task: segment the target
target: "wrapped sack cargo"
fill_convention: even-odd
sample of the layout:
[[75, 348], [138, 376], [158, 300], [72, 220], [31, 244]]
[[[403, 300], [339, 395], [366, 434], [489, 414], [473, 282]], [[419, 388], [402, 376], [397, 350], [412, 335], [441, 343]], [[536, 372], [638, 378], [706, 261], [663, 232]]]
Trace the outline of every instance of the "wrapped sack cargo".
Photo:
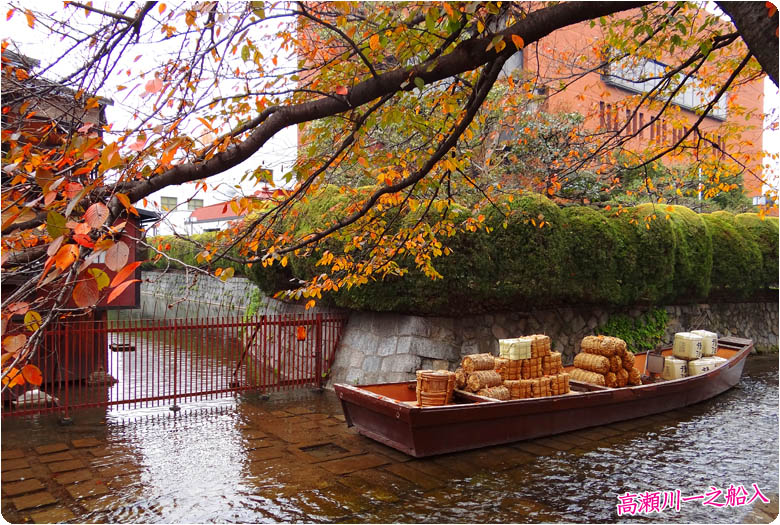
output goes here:
[[702, 357], [703, 339], [701, 336], [688, 332], [681, 332], [674, 334], [673, 355], [676, 358], [686, 360], [694, 360]]
[[718, 343], [717, 334], [715, 333], [704, 330], [695, 330], [690, 332], [703, 338], [702, 339], [702, 356], [712, 356], [716, 355], [718, 347]]
[[688, 361], [674, 357], [665, 357], [664, 368], [662, 374], [663, 379], [669, 380], [687, 377], [688, 373]]
[[713, 368], [720, 366], [728, 361], [727, 359], [717, 356], [710, 356], [706, 358], [708, 359], [714, 364]]
[[503, 339], [499, 340], [500, 356], [512, 360], [528, 359], [532, 357], [531, 353], [532, 343], [532, 338], [522, 337], [521, 338], [507, 339]]

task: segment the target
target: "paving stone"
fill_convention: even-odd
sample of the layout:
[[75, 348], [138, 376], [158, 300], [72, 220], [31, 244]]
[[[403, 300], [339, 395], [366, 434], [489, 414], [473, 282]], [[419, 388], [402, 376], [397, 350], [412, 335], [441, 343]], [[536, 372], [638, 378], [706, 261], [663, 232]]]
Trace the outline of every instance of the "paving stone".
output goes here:
[[35, 447], [35, 452], [39, 454], [48, 454], [68, 450], [69, 447], [64, 443], [56, 443], [52, 444]]
[[512, 446], [515, 448], [529, 453], [536, 456], [543, 456], [552, 455], [556, 453], [555, 449], [532, 442], [522, 442]]
[[17, 482], [5, 484], [2, 485], [2, 490], [6, 495], [11, 497], [43, 489], [46, 487], [37, 479], [33, 478]]
[[98, 469], [99, 476], [105, 479], [108, 479], [133, 473], [138, 471], [138, 467], [132, 464], [119, 464], [117, 465], [113, 465], [103, 468]]
[[51, 471], [55, 473], [59, 473], [64, 472], [75, 470], [86, 467], [83, 461], [76, 459], [71, 460], [51, 463], [47, 465]]
[[72, 511], [65, 507], [56, 507], [32, 513], [31, 518], [34, 523], [63, 523], [72, 520], [76, 517]]
[[415, 469], [406, 463], [397, 463], [382, 467], [393, 474], [409, 481], [420, 487], [424, 491], [426, 491], [446, 485], [444, 481]]
[[106, 444], [95, 438], [89, 437], [91, 438], [75, 439], [71, 441], [74, 448], [83, 448], [96, 447]]
[[286, 411], [292, 414], [300, 415], [303, 414], [311, 414], [314, 412], [313, 409], [306, 407], [298, 406], [300, 407], [293, 407], [286, 409]]
[[304, 441], [310, 438], [310, 433], [300, 431], [300, 429], [294, 428], [287, 428], [281, 427], [269, 432], [271, 433], [280, 439], [288, 443], [299, 443]]
[[247, 445], [247, 450], [253, 450], [271, 447], [278, 444], [278, 442], [271, 439], [256, 439], [250, 441]]
[[276, 418], [286, 418], [291, 417], [295, 414], [282, 410], [278, 410], [270, 412], [270, 415]]
[[100, 447], [96, 448], [88, 449], [87, 452], [94, 457], [103, 457], [107, 456], [111, 454], [111, 451], [103, 447]]
[[607, 426], [621, 431], [628, 431], [633, 430], [643, 425], [644, 423], [640, 418], [616, 423], [614, 423]]
[[606, 436], [607, 437], [614, 437], [622, 435], [623, 433], [622, 431], [605, 426], [601, 426], [596, 429], [598, 432]]
[[51, 463], [59, 461], [63, 461], [73, 459], [75, 459], [73, 455], [67, 451], [63, 452], [46, 455], [40, 456], [39, 459], [41, 463]]
[[577, 431], [569, 433], [556, 435], [555, 438], [561, 441], [573, 444], [576, 446], [591, 446], [593, 439], [588, 437], [584, 435], [582, 431]]
[[582, 432], [582, 436], [595, 441], [600, 441], [613, 436], [608, 432], [607, 432], [602, 429], [597, 427], [592, 429], [584, 430]]
[[475, 472], [479, 472], [480, 466], [462, 457], [462, 454], [450, 454], [452, 455], [440, 456], [431, 459], [432, 462], [444, 468], [446, 468], [456, 473], [452, 479], [460, 479], [472, 477]]
[[321, 467], [335, 474], [344, 474], [360, 470], [369, 469], [388, 464], [389, 462], [387, 459], [373, 454], [364, 454], [366, 455], [357, 456], [320, 463]]
[[283, 450], [275, 447], [265, 448], [252, 451], [248, 453], [248, 456], [251, 461], [264, 461], [272, 459], [279, 458], [285, 455]]
[[[355, 473], [338, 477], [337, 482], [347, 487], [354, 490], [362, 493], [371, 499], [386, 502], [397, 502], [401, 497], [387, 486], [382, 484], [377, 475], [378, 471], [372, 470], [366, 470]], [[358, 474], [369, 473], [371, 476], [362, 476]]]
[[25, 469], [21, 469], [8, 471], [2, 473], [2, 483], [17, 481], [36, 477], [32, 469], [27, 468]]
[[444, 480], [452, 480], [461, 478], [461, 474], [456, 471], [436, 463], [431, 458], [427, 458], [423, 459], [412, 459], [411, 464], [414, 468], [431, 476]]
[[24, 451], [21, 449], [9, 449], [7, 450], [3, 450], [0, 454], [0, 459], [4, 460], [19, 459], [24, 458]]
[[516, 467], [527, 462], [527, 454], [509, 446], [498, 446], [472, 451], [469, 459], [474, 463], [481, 466], [484, 469], [488, 469], [492, 471], [501, 471]]
[[261, 439], [267, 437], [266, 433], [260, 430], [242, 430], [241, 432], [243, 437], [246, 439], [251, 440]]
[[566, 451], [570, 450], [576, 446], [575, 444], [570, 442], [559, 439], [555, 437], [549, 437], [538, 440], [539, 443], [543, 445], [554, 449], [560, 451]]
[[53, 480], [62, 485], [66, 485], [92, 479], [92, 474], [89, 470], [83, 469], [63, 473], [52, 476]]
[[93, 480], [81, 483], [80, 483], [66, 487], [66, 491], [71, 495], [71, 497], [77, 500], [93, 496], [106, 495], [109, 491], [108, 487], [105, 484], [98, 480]]
[[52, 504], [57, 503], [57, 500], [48, 492], [38, 492], [31, 494], [15, 498], [11, 500], [16, 509], [20, 511]]
[[28, 460], [24, 458], [16, 459], [6, 460], [0, 461], [0, 469], [4, 472], [19, 469], [26, 468], [30, 466]]

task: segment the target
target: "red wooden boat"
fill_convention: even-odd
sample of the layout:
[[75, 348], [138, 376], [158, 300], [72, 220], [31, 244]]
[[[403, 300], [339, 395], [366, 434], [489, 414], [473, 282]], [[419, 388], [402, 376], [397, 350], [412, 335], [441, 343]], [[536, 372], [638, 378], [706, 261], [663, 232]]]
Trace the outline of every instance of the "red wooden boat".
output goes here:
[[[536, 438], [650, 415], [683, 407], [709, 399], [729, 389], [739, 382], [746, 358], [754, 346], [751, 340], [726, 336], [718, 341], [718, 356], [728, 359], [721, 366], [700, 375], [621, 388], [607, 388], [574, 381], [570, 381], [571, 393], [541, 398], [499, 401], [456, 390], [451, 405], [420, 407], [416, 405], [415, 381], [395, 383], [356, 386], [336, 384], [334, 388], [340, 400], [348, 426], [355, 426], [359, 433], [412, 456], [422, 457]], [[645, 369], [646, 354], [638, 354], [635, 365], [640, 371]], [[671, 355], [671, 349], [665, 349], [663, 355]]]

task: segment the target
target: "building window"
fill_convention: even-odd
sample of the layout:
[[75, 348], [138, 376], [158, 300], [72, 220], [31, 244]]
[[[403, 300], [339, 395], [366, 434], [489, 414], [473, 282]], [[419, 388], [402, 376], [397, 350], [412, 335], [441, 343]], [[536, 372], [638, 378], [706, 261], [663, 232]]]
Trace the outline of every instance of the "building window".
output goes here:
[[161, 197], [161, 206], [163, 210], [168, 211], [175, 209], [177, 204], [177, 197]]
[[203, 199], [190, 199], [188, 202], [188, 210], [195, 210], [199, 208], [203, 207]]
[[[608, 84], [622, 88], [635, 93], [648, 93], [652, 91], [664, 76], [666, 72], [666, 65], [652, 60], [645, 60], [637, 61], [631, 57], [627, 57], [611, 64], [602, 78]], [[707, 105], [710, 101], [711, 97], [708, 89], [698, 77], [690, 77], [672, 99], [672, 102], [686, 109], [694, 111]], [[727, 117], [727, 97], [722, 97], [710, 112], [709, 116], [724, 121]], [[670, 89], [675, 87], [675, 83], [679, 83], [683, 78], [679, 75], [673, 79]], [[663, 100], [668, 99], [668, 94], [664, 95], [654, 92], [655, 96]]]

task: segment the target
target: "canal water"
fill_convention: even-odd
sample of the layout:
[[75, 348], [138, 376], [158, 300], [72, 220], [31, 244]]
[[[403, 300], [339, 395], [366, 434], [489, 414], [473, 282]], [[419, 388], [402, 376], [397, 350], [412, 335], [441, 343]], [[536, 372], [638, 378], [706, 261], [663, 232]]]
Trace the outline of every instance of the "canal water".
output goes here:
[[[751, 520], [751, 506], [726, 505], [727, 487], [742, 485], [752, 498], [756, 487], [776, 505], [778, 496], [778, 357], [749, 356], [740, 385], [711, 401], [644, 420], [634, 420], [546, 439], [415, 460], [356, 434], [346, 427], [335, 394], [304, 391], [268, 399], [250, 395], [202, 403], [198, 409], [167, 414], [111, 413], [101, 409], [75, 412], [72, 426], [60, 426], [55, 416], [3, 420], [2, 451], [23, 451], [35, 476], [57, 502], [27, 511], [16, 510], [13, 498], [3, 497], [2, 516], [12, 523], [58, 515], [75, 522], [158, 523], [260, 522], [437, 522], [460, 523], [616, 522], [731, 523]], [[675, 508], [652, 513], [618, 514], [619, 496], [636, 495], [636, 502], [656, 493], [690, 498], [712, 493], [715, 488], [724, 491], [716, 505], [704, 505], [705, 498], [683, 501]], [[81, 481], [68, 485], [63, 474], [50, 474], [48, 456], [35, 447], [61, 442], [85, 468], [66, 474]], [[91, 442], [91, 448], [75, 448], [79, 442]]]

